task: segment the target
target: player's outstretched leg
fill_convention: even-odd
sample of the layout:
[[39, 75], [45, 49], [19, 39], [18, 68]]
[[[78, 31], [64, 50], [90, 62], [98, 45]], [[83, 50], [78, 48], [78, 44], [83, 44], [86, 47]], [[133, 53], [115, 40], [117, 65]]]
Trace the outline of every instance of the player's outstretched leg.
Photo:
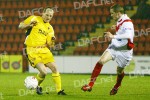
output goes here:
[[44, 81], [45, 77], [47, 74], [46, 68], [44, 64], [42, 63], [38, 63], [36, 66], [36, 67], [39, 71], [39, 74], [38, 72], [36, 79], [37, 77], [38, 83], [38, 85], [36, 89], [36, 93], [40, 95], [43, 94], [42, 91], [41, 83]]
[[37, 94], [42, 95], [43, 94], [42, 91], [42, 87], [41, 86], [37, 86], [36, 91]]
[[66, 95], [66, 92], [65, 94], [64, 90], [61, 89], [61, 78], [59, 72], [55, 73], [52, 73], [52, 75], [54, 82], [56, 86], [56, 90], [58, 95]]
[[40, 76], [41, 75], [37, 74], [38, 85], [36, 89], [36, 93], [40, 95], [42, 94], [42, 89], [41, 84], [45, 78], [45, 75], [44, 77], [40, 77]]
[[124, 76], [124, 72], [122, 72], [122, 73], [117, 75], [117, 79], [116, 83], [110, 92], [110, 95], [115, 95], [116, 94], [118, 90], [121, 85], [122, 80]]
[[90, 92], [91, 91], [95, 81], [96, 81], [96, 79], [98, 76], [101, 70], [103, 65], [98, 62], [96, 63], [98, 64], [96, 64], [91, 76], [91, 78], [89, 84], [87, 85], [82, 86], [81, 90], [85, 91], [89, 91]]
[[65, 95], [67, 94], [63, 91], [65, 90], [61, 90], [56, 94], [61, 95]]

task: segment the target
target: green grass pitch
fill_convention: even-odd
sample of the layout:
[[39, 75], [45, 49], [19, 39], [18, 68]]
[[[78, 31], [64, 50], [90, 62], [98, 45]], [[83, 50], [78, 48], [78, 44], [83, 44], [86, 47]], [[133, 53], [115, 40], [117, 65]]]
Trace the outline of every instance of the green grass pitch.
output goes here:
[[62, 86], [65, 91], [68, 94], [65, 96], [58, 96], [55, 91], [54, 84], [52, 79], [51, 74], [49, 74], [47, 75], [45, 80], [43, 83], [43, 91], [45, 92], [49, 92], [49, 94], [44, 93], [43, 95], [38, 95], [34, 92], [36, 91], [27, 90], [24, 85], [24, 79], [28, 76], [34, 75], [35, 76], [36, 74], [23, 73], [23, 74], [4, 73], [0, 73], [0, 100], [47, 100], [149, 100], [150, 96], [150, 76], [131, 76], [126, 75], [120, 88], [118, 92], [115, 96], [110, 96], [109, 93], [111, 89], [115, 83], [116, 79], [116, 75], [99, 75], [99, 76], [92, 91], [90, 92], [85, 92], [81, 91], [81, 86], [87, 83], [89, 79], [90, 75], [80, 74], [61, 74], [62, 80]]

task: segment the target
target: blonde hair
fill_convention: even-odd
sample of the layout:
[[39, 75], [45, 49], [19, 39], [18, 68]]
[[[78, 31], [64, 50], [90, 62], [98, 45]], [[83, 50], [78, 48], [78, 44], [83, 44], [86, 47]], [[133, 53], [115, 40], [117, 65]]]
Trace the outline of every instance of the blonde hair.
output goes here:
[[51, 13], [52, 11], [54, 14], [54, 10], [50, 7], [46, 7], [43, 9], [43, 13], [47, 12], [45, 11], [49, 9]]

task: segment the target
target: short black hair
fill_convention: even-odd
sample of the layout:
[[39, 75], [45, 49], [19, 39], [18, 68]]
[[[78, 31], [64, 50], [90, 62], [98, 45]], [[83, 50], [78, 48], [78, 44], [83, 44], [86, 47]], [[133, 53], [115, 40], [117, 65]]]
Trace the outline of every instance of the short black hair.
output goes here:
[[109, 8], [112, 9], [113, 9], [115, 13], [119, 12], [124, 13], [124, 9], [121, 5], [117, 4], [114, 5]]

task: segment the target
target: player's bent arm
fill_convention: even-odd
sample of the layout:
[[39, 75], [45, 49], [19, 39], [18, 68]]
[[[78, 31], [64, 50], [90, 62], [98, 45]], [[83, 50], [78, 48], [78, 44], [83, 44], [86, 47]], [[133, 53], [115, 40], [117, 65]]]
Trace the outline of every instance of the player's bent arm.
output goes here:
[[25, 29], [25, 30], [30, 28], [33, 27], [29, 24], [25, 24], [24, 22], [21, 22], [19, 25], [20, 30], [21, 29]]
[[131, 23], [125, 23], [127, 24], [123, 24], [123, 28], [120, 30], [122, 30], [122, 34], [120, 34], [114, 35], [114, 38], [119, 39], [129, 39], [134, 37], [134, 31], [133, 24]]
[[133, 35], [132, 31], [125, 31], [125, 33], [121, 34], [114, 35], [114, 38], [117, 39], [129, 39], [133, 37]]
[[36, 26], [37, 22], [38, 21], [32, 21], [28, 24], [26, 24], [23, 22], [20, 23], [19, 26], [20, 29], [25, 29], [26, 30], [33, 27], [34, 26]]

